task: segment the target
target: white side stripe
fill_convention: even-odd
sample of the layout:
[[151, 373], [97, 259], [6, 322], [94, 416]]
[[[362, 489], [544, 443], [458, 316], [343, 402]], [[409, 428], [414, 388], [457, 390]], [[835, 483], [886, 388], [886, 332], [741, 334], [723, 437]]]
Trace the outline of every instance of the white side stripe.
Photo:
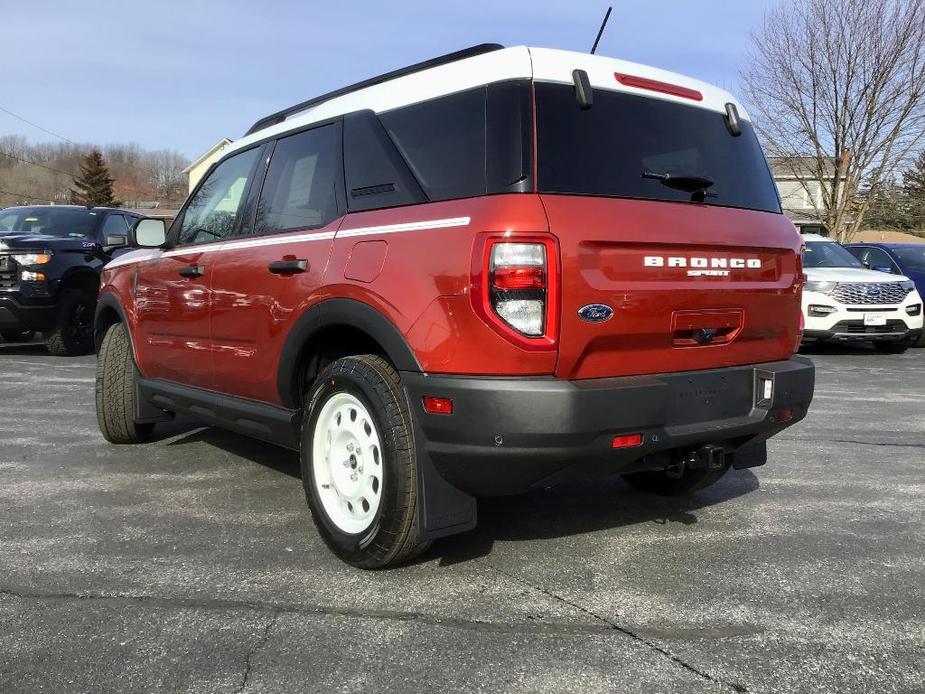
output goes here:
[[362, 236], [458, 227], [470, 225], [471, 217], [459, 217], [397, 224], [356, 228], [338, 231], [306, 233], [295, 235], [263, 237], [205, 244], [204, 245], [184, 247], [163, 252], [156, 250], [151, 250], [146, 252], [136, 251], [117, 258], [106, 265], [107, 269], [161, 257], [173, 257], [183, 255], [269, 246], [311, 241], [330, 240], [336, 238], [350, 238]]
[[379, 226], [358, 228], [338, 231], [337, 238], [348, 238], [357, 236], [383, 234], [410, 231], [456, 227], [469, 225], [470, 217], [453, 218]]

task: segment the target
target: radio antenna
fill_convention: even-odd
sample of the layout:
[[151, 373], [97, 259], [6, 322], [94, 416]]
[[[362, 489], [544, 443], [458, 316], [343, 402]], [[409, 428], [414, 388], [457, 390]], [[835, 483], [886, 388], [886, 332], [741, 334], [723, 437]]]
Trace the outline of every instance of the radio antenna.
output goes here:
[[612, 11], [612, 6], [609, 6], [607, 10], [591, 50], [590, 52], [593, 56], [595, 53], [608, 21]]

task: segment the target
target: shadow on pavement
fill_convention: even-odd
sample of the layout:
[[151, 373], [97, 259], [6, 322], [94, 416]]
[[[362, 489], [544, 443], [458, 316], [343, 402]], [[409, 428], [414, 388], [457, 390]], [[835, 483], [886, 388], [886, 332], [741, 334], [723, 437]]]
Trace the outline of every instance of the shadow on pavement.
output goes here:
[[[524, 541], [562, 537], [645, 523], [693, 525], [698, 521], [696, 511], [745, 495], [759, 488], [758, 478], [749, 470], [731, 470], [720, 482], [688, 497], [663, 497], [638, 492], [617, 477], [604, 480], [567, 484], [515, 496], [478, 500], [478, 527], [467, 533], [439, 541], [414, 564], [438, 558], [440, 566], [447, 566], [487, 556], [496, 541]], [[301, 477], [298, 453], [215, 427], [204, 427], [193, 419], [179, 418], [156, 428], [155, 439], [179, 436], [167, 446], [180, 446], [202, 442], [296, 479]]]
[[570, 536], [644, 523], [693, 525], [698, 521], [695, 511], [745, 495], [758, 489], [758, 478], [749, 470], [731, 470], [720, 482], [688, 497], [664, 497], [638, 492], [617, 477], [601, 481], [563, 485], [518, 496], [479, 500], [479, 516], [477, 529], [436, 544], [422, 559], [438, 557], [442, 567], [490, 555], [495, 541], [523, 541]]
[[170, 422], [158, 425], [155, 429], [153, 440], [161, 440], [180, 435], [176, 440], [169, 442], [167, 446], [180, 446], [193, 443], [202, 442], [254, 463], [259, 464], [297, 479], [301, 478], [298, 452], [294, 451], [216, 427], [205, 426], [191, 418], [178, 417]]
[[[39, 355], [50, 356], [43, 342], [35, 342], [33, 343], [0, 343], [0, 356], [24, 356]], [[66, 357], [61, 358], [66, 359]]]

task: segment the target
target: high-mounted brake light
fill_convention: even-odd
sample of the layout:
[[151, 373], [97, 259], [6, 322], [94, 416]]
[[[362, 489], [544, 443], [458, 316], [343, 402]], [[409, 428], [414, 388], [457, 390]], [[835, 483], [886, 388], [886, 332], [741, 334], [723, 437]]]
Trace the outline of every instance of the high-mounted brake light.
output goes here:
[[662, 93], [698, 101], [703, 101], [703, 96], [700, 91], [678, 85], [673, 84], [651, 79], [622, 73], [614, 73], [617, 81], [626, 86]]
[[524, 349], [531, 350], [548, 350], [554, 348], [558, 329], [558, 250], [555, 240], [547, 236], [499, 234], [485, 237], [476, 247], [473, 262], [473, 305], [477, 313], [497, 332]]

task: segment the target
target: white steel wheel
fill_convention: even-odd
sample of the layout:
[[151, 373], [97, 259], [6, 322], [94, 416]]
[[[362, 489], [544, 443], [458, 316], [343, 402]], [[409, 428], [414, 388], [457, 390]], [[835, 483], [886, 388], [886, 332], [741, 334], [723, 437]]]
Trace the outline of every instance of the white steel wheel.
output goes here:
[[347, 534], [360, 534], [371, 526], [381, 505], [384, 470], [380, 437], [373, 418], [365, 405], [355, 396], [346, 392], [338, 392], [331, 395], [321, 408], [312, 433], [312, 472], [316, 493], [327, 516], [338, 529]]

